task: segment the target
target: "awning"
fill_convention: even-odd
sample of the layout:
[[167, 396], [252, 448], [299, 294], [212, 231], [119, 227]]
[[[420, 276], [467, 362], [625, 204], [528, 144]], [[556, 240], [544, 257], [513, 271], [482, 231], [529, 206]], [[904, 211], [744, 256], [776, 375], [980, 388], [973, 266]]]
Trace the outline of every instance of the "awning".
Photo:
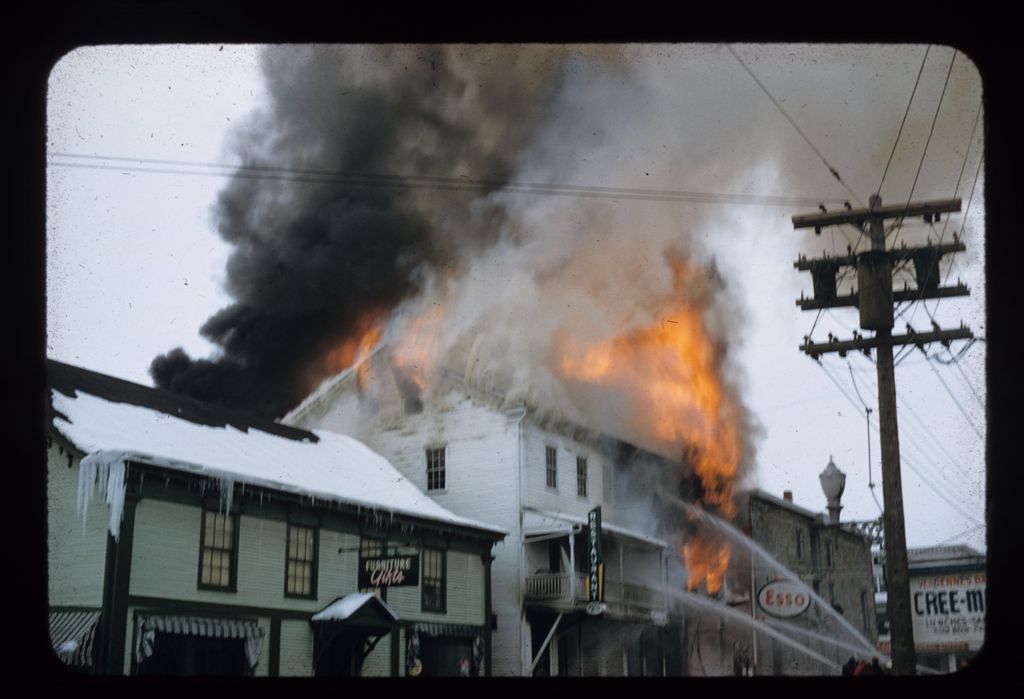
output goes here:
[[255, 620], [232, 619], [190, 616], [178, 616], [147, 614], [137, 614], [136, 619], [136, 660], [140, 663], [152, 655], [157, 631], [173, 634], [236, 639], [244, 639], [246, 656], [250, 668], [254, 668], [258, 663], [264, 631]]
[[411, 625], [411, 630], [415, 632], [426, 636], [464, 638], [471, 639], [483, 633], [483, 627], [477, 626], [442, 623], [424, 622]]
[[[524, 539], [540, 539], [549, 537], [553, 535], [567, 535], [571, 532], [581, 531], [586, 525], [586, 518], [560, 513], [552, 513], [534, 510], [524, 512], [523, 529]], [[668, 548], [667, 542], [651, 536], [603, 521], [601, 527], [604, 533], [619, 537], [631, 539], [651, 547]]]
[[328, 625], [335, 624], [352, 627], [358, 627], [383, 634], [390, 632], [398, 620], [397, 615], [382, 599], [370, 593], [353, 593], [337, 599], [311, 617], [310, 622]]
[[419, 676], [423, 670], [420, 636], [439, 638], [456, 638], [469, 640], [472, 645], [472, 664], [464, 669], [465, 674], [477, 676], [481, 673], [483, 658], [483, 627], [443, 623], [424, 622], [412, 624], [409, 628], [407, 635], [406, 658], [407, 674], [411, 676]]
[[100, 610], [49, 612], [49, 632], [51, 644], [59, 658], [70, 667], [89, 668], [93, 666], [93, 646], [100, 615]]

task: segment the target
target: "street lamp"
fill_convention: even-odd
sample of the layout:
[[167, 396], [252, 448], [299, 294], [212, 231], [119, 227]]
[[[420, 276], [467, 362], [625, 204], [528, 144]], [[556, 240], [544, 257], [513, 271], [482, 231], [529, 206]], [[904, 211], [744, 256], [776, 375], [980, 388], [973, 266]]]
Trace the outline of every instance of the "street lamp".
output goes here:
[[846, 475], [837, 468], [830, 454], [830, 459], [827, 465], [819, 477], [822, 489], [827, 499], [827, 503], [830, 520], [832, 524], [838, 524], [842, 507], [840, 502], [845, 486]]

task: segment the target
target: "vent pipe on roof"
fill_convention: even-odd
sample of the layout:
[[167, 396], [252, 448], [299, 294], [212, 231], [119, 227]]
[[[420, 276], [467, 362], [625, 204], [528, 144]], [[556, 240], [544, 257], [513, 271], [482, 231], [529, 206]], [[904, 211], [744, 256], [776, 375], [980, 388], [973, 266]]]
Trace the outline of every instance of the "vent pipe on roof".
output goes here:
[[793, 503], [793, 494], [791, 490], [785, 490], [783, 493], [783, 499], [787, 502]]

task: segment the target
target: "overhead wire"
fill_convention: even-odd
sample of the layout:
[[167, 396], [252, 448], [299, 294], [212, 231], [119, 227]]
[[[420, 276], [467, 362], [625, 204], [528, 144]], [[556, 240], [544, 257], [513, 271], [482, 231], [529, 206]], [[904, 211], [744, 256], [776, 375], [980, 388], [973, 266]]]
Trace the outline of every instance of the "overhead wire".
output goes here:
[[730, 45], [726, 44], [725, 46], [747, 73], [768, 97], [780, 112], [801, 136], [823, 162], [833, 176], [851, 195], [863, 208], [864, 204], [853, 190], [842, 179], [836, 168], [832, 166], [820, 151], [797, 124], [782, 107], [781, 105], [767, 88], [757, 77]]
[[926, 48], [908, 103], [895, 140], [879, 185], [876, 191], [880, 194], [882, 188], [889, 168], [898, 144], [918, 86], [931, 47], [930, 43]]
[[[931, 478], [926, 477], [906, 455], [901, 452], [900, 457], [900, 463], [905, 466], [919, 477], [921, 483], [930, 489], [941, 499], [961, 515], [971, 521], [979, 523], [975, 516], [961, 508], [954, 500], [938, 489]], [[816, 360], [816, 363], [823, 371], [829, 379], [840, 391], [847, 400], [856, 408], [858, 407], [852, 397], [843, 389], [841, 385], [824, 366], [822, 362]], [[880, 429], [872, 422], [870, 427], [877, 433]]]
[[[911, 202], [927, 152], [930, 144], [948, 85], [954, 63], [958, 53], [958, 49], [955, 49], [948, 69], [947, 74], [926, 141], [914, 180], [907, 201], [907, 207]], [[900, 235], [901, 227], [897, 227], [895, 236], [893, 240], [893, 246]]]
[[982, 437], [980, 430], [976, 427], [967, 413], [938, 371], [932, 362], [929, 362], [928, 365], [932, 371], [939, 380], [944, 388], [964, 417], [966, 422], [980, 439]]
[[511, 181], [506, 182], [466, 176], [462, 178], [350, 173], [316, 169], [215, 163], [70, 153], [51, 153], [48, 157], [72, 160], [105, 161], [124, 164], [112, 165], [90, 162], [66, 162], [49, 160], [48, 164], [56, 167], [77, 168], [144, 173], [223, 177], [322, 184], [345, 184], [357, 186], [464, 191], [500, 191], [511, 193], [663, 201], [678, 201], [694, 203], [775, 206], [813, 205], [823, 201], [842, 202], [839, 198], [801, 197], [797, 196], [702, 192], [645, 188], [621, 188], [581, 185]]
[[[974, 142], [974, 136], [982, 113], [983, 103], [979, 102], [978, 107], [966, 148], [962, 165], [953, 192], [953, 198], [957, 195]], [[942, 299], [936, 299], [934, 308], [928, 309], [926, 300], [922, 300], [922, 304], [930, 318], [934, 321], [934, 314], [937, 310]], [[950, 217], [946, 216], [937, 244], [941, 245], [950, 222]], [[954, 249], [942, 285], [948, 283], [949, 275], [952, 269], [956, 254]], [[967, 216], [969, 212], [975, 184], [972, 185], [971, 197], [964, 215], [963, 224], [966, 225]], [[974, 183], [977, 181], [977, 174], [980, 170], [980, 166], [983, 154], [979, 160], [979, 169], [976, 173]]]
[[870, 414], [872, 410], [863, 399], [860, 394], [856, 381], [853, 374], [852, 366], [847, 358], [847, 365], [850, 372], [851, 379], [854, 389], [864, 408], [865, 414], [867, 436], [868, 474], [868, 485], [871, 496], [879, 510], [880, 514], [884, 513], [883, 509], [877, 498], [874, 490], [875, 486], [872, 475], [871, 464], [871, 449]]
[[[947, 474], [947, 470], [936, 469], [937, 476], [946, 482], [954, 492], [958, 492], [963, 488], [970, 485], [970, 481], [957, 467], [957, 462], [942, 445], [938, 439], [903, 399], [902, 395], [897, 391], [896, 396], [899, 403], [916, 419], [924, 426], [932, 442], [918, 436], [906, 421], [900, 420], [898, 424], [900, 439], [920, 455], [924, 463], [935, 462], [947, 462], [950, 466], [949, 471], [958, 477], [956, 484]], [[860, 395], [853, 373], [852, 365], [847, 359], [847, 364], [855, 390], [862, 403], [867, 407]], [[925, 445], [931, 446], [934, 450], [926, 449]]]

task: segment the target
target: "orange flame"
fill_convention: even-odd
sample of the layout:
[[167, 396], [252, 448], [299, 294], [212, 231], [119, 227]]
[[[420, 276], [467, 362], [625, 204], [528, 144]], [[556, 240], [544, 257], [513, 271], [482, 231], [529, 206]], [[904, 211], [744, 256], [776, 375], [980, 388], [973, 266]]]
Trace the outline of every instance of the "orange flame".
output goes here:
[[418, 386], [421, 391], [425, 389], [428, 376], [435, 366], [438, 356], [442, 325], [445, 318], [445, 308], [439, 303], [434, 303], [428, 310], [408, 321], [405, 328], [399, 335], [400, 339], [394, 348], [392, 358], [393, 364]]
[[[585, 346], [562, 331], [556, 339], [557, 364], [563, 375], [574, 380], [616, 387], [627, 392], [631, 399], [630, 430], [646, 436], [668, 453], [685, 453], [702, 485], [702, 503], [714, 505], [727, 518], [734, 516], [733, 490], [742, 454], [738, 410], [723, 389], [719, 374], [719, 353], [703, 326], [703, 312], [707, 301], [699, 291], [701, 272], [680, 260], [673, 260], [674, 292], [659, 308], [658, 320], [648, 326], [625, 332], [593, 346]], [[699, 535], [682, 546], [692, 588], [705, 579], [709, 591], [718, 591], [731, 554], [727, 543]]]
[[709, 594], [716, 594], [721, 587], [726, 573], [731, 554], [729, 544], [707, 535], [694, 537], [684, 542], [680, 542], [680, 547], [685, 563], [688, 574], [687, 588], [692, 591], [697, 589], [703, 581]]
[[365, 388], [367, 366], [363, 361], [369, 354], [381, 339], [383, 331], [378, 323], [384, 313], [372, 311], [363, 315], [356, 323], [352, 333], [340, 344], [327, 353], [324, 362], [328, 375], [336, 374], [345, 369], [359, 363], [357, 370], [357, 380], [361, 391]]

